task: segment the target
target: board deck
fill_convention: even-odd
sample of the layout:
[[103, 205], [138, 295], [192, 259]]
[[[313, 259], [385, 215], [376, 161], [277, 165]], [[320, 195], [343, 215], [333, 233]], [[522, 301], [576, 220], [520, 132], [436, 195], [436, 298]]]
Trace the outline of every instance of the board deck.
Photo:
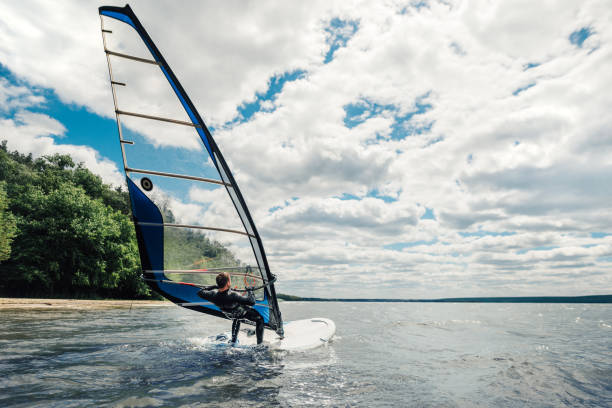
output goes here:
[[[325, 318], [312, 318], [287, 322], [283, 323], [284, 333], [284, 338], [282, 339], [274, 332], [270, 330], [265, 330], [263, 343], [272, 349], [291, 351], [296, 351], [312, 349], [325, 344], [331, 339], [334, 334], [336, 329], [335, 324], [332, 320]], [[247, 326], [239, 332], [237, 346], [252, 346], [256, 345], [256, 336], [253, 326]], [[229, 339], [231, 335], [228, 333], [220, 338]]]

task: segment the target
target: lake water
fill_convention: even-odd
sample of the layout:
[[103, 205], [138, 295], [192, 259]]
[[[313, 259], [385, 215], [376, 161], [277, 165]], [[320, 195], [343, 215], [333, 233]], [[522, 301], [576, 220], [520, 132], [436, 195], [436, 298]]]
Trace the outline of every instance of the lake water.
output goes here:
[[550, 304], [349, 303], [321, 302], [282, 302], [281, 307], [285, 321], [313, 317], [328, 317], [336, 322], [337, 332], [331, 344], [314, 350], [293, 353], [225, 347], [208, 342], [206, 337], [228, 330], [231, 323], [174, 306], [166, 307], [74, 311], [70, 310], [0, 310], [0, 407], [85, 407], [89, 406], [142, 407], [239, 407], [243, 406], [434, 407], [608, 407], [612, 406], [612, 305]]

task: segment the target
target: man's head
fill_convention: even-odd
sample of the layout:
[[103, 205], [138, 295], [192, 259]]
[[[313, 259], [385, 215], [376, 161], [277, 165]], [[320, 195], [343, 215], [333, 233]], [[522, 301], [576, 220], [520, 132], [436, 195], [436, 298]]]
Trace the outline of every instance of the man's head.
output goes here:
[[216, 278], [217, 287], [221, 290], [223, 291], [229, 289], [229, 288], [231, 284], [231, 280], [230, 276], [227, 272], [223, 272], [219, 274], [218, 274]]

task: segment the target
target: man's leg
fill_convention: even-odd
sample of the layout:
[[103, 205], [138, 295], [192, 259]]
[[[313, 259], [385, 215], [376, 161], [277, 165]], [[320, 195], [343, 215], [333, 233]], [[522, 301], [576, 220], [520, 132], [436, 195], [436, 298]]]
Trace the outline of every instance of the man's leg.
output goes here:
[[233, 319], [232, 326], [232, 337], [231, 342], [234, 343], [236, 342], [237, 338], [240, 328], [240, 323], [239, 319]]
[[263, 319], [260, 315], [259, 318], [256, 322], [256, 330], [257, 344], [261, 344], [263, 341], [264, 323]]
[[256, 323], [256, 330], [257, 344], [261, 344], [263, 341], [264, 324], [264, 320], [262, 316], [254, 309], [249, 307], [247, 311], [246, 318]]

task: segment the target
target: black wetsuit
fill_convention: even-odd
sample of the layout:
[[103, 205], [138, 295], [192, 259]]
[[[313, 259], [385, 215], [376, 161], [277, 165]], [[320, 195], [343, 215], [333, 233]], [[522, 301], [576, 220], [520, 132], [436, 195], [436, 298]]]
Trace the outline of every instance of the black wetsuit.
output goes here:
[[202, 289], [198, 292], [198, 296], [213, 303], [233, 319], [232, 330], [232, 342], [236, 341], [240, 326], [240, 319], [247, 319], [256, 323], [256, 328], [257, 344], [261, 344], [263, 340], [264, 321], [262, 316], [256, 310], [251, 307], [255, 304], [255, 299], [253, 294], [249, 291], [249, 296], [243, 296], [230, 290], [222, 292], [217, 289], [217, 286], [210, 286]]

